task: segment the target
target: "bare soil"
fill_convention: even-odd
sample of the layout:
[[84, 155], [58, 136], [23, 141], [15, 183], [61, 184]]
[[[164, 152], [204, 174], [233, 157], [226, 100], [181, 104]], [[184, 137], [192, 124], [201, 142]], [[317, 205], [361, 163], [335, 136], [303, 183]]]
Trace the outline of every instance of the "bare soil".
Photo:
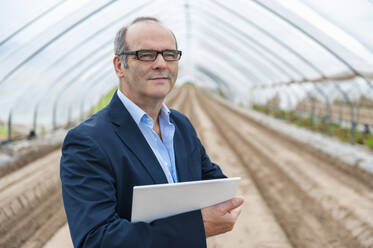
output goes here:
[[[220, 165], [225, 173], [231, 177], [241, 176], [241, 183], [238, 194], [246, 199], [241, 215], [232, 232], [212, 237], [207, 240], [208, 247], [270, 247], [275, 248], [284, 247], [360, 247], [373, 248], [373, 184], [372, 175], [363, 174], [354, 167], [349, 167], [334, 159], [292, 139], [267, 128], [251, 120], [244, 112], [234, 109], [203, 91], [189, 85], [173, 91], [168, 100], [168, 105], [186, 114], [195, 126], [201, 140], [212, 160]], [[22, 247], [67, 248], [72, 247], [65, 215], [62, 204], [59, 177], [59, 166], [60, 152], [54, 152], [0, 178], [0, 248]]]

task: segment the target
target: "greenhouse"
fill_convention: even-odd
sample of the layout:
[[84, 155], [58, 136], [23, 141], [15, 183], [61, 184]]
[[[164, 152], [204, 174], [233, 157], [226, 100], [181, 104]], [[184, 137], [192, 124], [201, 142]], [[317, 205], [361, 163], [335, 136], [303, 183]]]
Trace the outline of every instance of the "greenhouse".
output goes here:
[[[201, 142], [212, 160], [217, 162], [228, 177], [242, 177], [238, 191], [246, 201], [234, 230], [223, 235], [207, 238], [207, 247], [278, 247], [354, 247], [373, 247], [373, 197], [373, 0], [367, 0], [286, 0], [235, 0], [231, 1], [213, 0], [200, 1], [194, 0], [141, 0], [137, 1], [117, 0], [60, 0], [16, 1], [4, 0], [0, 12], [0, 200], [0, 247], [8, 247], [13, 241], [16, 247], [73, 247], [70, 236], [62, 201], [59, 171], [62, 145], [67, 132], [101, 111], [121, 91], [115, 64], [114, 41], [117, 31], [139, 17], [155, 17], [171, 31], [181, 52], [178, 63], [178, 74], [174, 89], [165, 98], [166, 105], [185, 114], [191, 122]], [[26, 229], [21, 223], [22, 218], [33, 227], [17, 238], [18, 233]], [[157, 62], [159, 53], [165, 58], [165, 49], [154, 54]], [[32, 213], [27, 221], [26, 212]]]

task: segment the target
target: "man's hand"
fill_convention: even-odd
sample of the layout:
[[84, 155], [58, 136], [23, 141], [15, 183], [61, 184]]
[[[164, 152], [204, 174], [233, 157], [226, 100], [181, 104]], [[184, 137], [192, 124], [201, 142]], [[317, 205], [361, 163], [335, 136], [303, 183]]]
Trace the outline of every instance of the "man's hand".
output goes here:
[[204, 224], [205, 233], [206, 237], [208, 237], [227, 232], [232, 230], [235, 223], [241, 211], [240, 206], [244, 203], [244, 199], [240, 197], [234, 197], [232, 199], [210, 207], [204, 208], [201, 211]]

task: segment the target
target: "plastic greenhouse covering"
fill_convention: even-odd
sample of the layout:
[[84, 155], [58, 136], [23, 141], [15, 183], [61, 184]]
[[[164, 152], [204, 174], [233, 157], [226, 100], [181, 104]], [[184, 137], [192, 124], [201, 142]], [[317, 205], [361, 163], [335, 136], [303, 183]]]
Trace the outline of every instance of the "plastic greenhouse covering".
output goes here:
[[139, 16], [155, 16], [174, 32], [183, 55], [179, 65], [178, 85], [191, 81], [199, 86], [222, 92], [233, 102], [245, 105], [259, 104], [264, 105], [277, 97], [280, 109], [289, 110], [307, 98], [327, 104], [340, 101], [356, 106], [373, 97], [373, 1], [369, 0], [234, 0], [230, 1], [216, 0], [176, 0], [172, 1], [160, 0], [117, 1], [99, 0], [39, 0], [35, 1], [21, 0], [2, 0], [0, 12], [0, 123], [5, 126], [9, 123], [37, 129], [41, 128], [50, 129], [64, 123], [70, 119], [78, 119], [90, 110], [109, 90], [119, 84], [112, 65], [114, 36], [117, 30]]

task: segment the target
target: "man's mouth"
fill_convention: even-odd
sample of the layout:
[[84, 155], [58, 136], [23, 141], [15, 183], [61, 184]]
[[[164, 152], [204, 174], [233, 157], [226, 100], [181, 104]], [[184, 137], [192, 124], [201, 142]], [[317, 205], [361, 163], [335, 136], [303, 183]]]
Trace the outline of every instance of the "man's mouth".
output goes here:
[[162, 75], [158, 75], [156, 76], [150, 76], [149, 79], [152, 80], [167, 80], [171, 78], [168, 76]]
[[150, 79], [153, 79], [151, 80], [164, 79], [168, 79], [168, 77], [155, 77]]

